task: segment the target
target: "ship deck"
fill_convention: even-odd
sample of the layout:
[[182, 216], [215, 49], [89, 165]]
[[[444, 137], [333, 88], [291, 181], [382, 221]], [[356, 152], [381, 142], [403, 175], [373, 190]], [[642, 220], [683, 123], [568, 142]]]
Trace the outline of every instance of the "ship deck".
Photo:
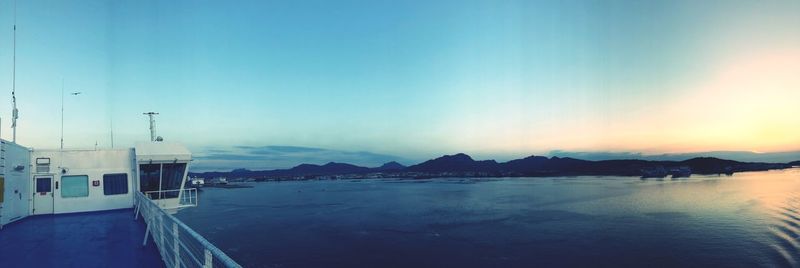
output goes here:
[[82, 213], [31, 216], [5, 226], [0, 231], [0, 266], [5, 267], [164, 267], [157, 248], [151, 240], [146, 246], [142, 246], [146, 226], [140, 218], [135, 221], [133, 209], [118, 210]]

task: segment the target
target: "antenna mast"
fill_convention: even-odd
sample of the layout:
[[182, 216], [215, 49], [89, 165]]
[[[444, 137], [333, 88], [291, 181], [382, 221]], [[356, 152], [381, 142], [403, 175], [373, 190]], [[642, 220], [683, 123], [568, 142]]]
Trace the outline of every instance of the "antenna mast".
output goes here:
[[150, 130], [151, 142], [157, 141], [156, 140], [156, 135], [155, 122], [154, 115], [158, 115], [158, 113], [154, 112], [153, 112], [142, 113], [149, 116]]
[[[64, 138], [63, 140], [64, 134], [64, 80], [62, 77], [61, 101], [61, 150], [63, 150], [64, 146]], [[73, 92], [69, 95], [76, 96], [81, 94], [81, 92]]]
[[62, 78], [61, 97], [61, 131], [60, 146], [61, 150], [63, 150], [64, 144], [64, 138], [63, 140], [64, 134], [64, 78]]
[[111, 115], [110, 124], [110, 137], [111, 147], [113, 150], [114, 146], [113, 131], [113, 114]]
[[12, 142], [16, 144], [16, 124], [18, 117], [18, 111], [16, 103], [15, 91], [16, 65], [16, 22], [17, 18], [16, 11], [16, 0], [14, 2], [14, 13], [13, 36], [13, 47], [12, 80], [12, 101], [13, 105], [12, 112]]

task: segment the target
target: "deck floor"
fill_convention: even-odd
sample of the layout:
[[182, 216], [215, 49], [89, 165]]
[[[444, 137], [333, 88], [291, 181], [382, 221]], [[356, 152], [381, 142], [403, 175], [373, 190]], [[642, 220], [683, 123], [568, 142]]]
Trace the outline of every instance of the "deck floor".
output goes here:
[[146, 226], [141, 218], [134, 220], [133, 209], [109, 211], [55, 215], [40, 215], [28, 217], [5, 226], [0, 231], [0, 267], [163, 267], [164, 265], [152, 240], [148, 241], [148, 245], [143, 247], [142, 243]]

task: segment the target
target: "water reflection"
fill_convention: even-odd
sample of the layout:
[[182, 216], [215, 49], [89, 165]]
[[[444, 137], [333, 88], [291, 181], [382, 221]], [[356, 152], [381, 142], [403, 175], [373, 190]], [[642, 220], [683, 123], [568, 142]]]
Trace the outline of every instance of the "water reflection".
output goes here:
[[643, 266], [647, 265], [686, 266], [794, 266], [800, 260], [798, 238], [800, 231], [800, 170], [737, 174], [732, 177], [694, 177], [687, 179], [662, 181], [623, 177], [537, 178], [490, 179], [477, 181], [460, 179], [279, 182], [256, 183], [254, 188], [232, 189], [204, 189], [201, 207], [180, 212], [179, 217], [247, 267], [298, 267], [315, 266], [338, 267], [430, 267], [453, 266], [467, 267], [592, 266]]

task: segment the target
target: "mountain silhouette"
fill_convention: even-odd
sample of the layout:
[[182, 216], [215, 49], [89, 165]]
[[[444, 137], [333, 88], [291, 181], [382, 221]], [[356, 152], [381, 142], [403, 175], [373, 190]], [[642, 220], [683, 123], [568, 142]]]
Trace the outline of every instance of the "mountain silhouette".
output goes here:
[[498, 171], [499, 166], [497, 162], [493, 160], [476, 161], [466, 154], [461, 153], [453, 155], [446, 155], [435, 159], [429, 160], [419, 164], [407, 167], [407, 171], [420, 172], [464, 172], [468, 171], [479, 172], [487, 172]]
[[556, 157], [532, 156], [501, 163], [491, 160], [475, 160], [464, 152], [452, 155], [446, 155], [407, 167], [394, 161], [386, 163], [379, 167], [371, 168], [344, 163], [329, 162], [323, 165], [303, 164], [287, 169], [252, 171], [245, 169], [236, 169], [229, 172], [217, 172], [191, 173], [191, 176], [260, 178], [334, 175], [346, 175], [380, 173], [386, 176], [402, 177], [409, 176], [419, 177], [474, 176], [529, 176], [533, 177], [550, 176], [572, 176], [591, 175], [661, 177], [671, 174], [676, 177], [682, 177], [691, 174], [731, 174], [735, 172], [758, 171], [787, 168], [800, 164], [800, 160], [790, 163], [765, 163], [741, 162], [710, 157], [698, 157], [680, 161], [663, 161], [631, 160], [627, 159], [594, 161], [584, 160], [567, 157]]
[[395, 171], [403, 169], [407, 167], [395, 161], [391, 161], [384, 164], [379, 167], [373, 169], [373, 170], [378, 171]]
[[367, 172], [371, 170], [369, 168], [343, 163], [330, 162], [324, 165], [302, 164], [292, 168], [286, 171], [291, 174], [306, 175], [322, 175], [339, 174], [358, 173]]

